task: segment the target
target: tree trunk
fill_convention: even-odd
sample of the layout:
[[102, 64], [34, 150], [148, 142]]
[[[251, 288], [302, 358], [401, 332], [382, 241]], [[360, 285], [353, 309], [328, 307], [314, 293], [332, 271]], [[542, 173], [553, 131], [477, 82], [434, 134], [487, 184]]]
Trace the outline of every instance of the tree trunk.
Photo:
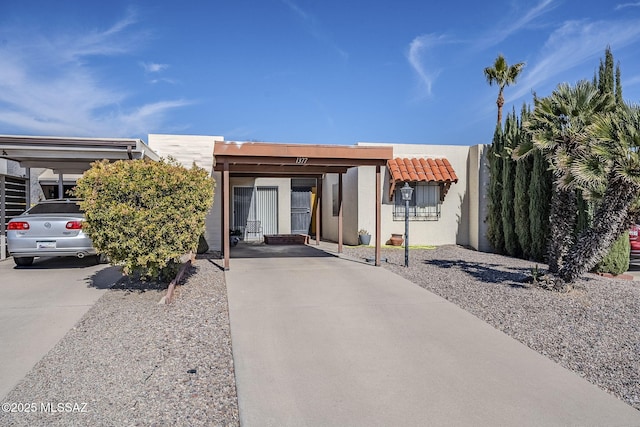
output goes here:
[[559, 190], [554, 184], [554, 191], [552, 196], [550, 212], [550, 231], [547, 257], [548, 255], [549, 272], [553, 274], [557, 274], [563, 266], [564, 257], [568, 252], [573, 242], [573, 235], [577, 218], [577, 203], [574, 191]]
[[500, 88], [498, 97], [496, 103], [498, 109], [497, 118], [497, 125], [501, 127], [502, 121], [502, 109], [505, 102], [504, 100], [503, 93], [503, 88]]
[[591, 270], [600, 261], [605, 257], [610, 247], [628, 224], [628, 209], [637, 197], [639, 188], [627, 180], [611, 178], [600, 203], [595, 212], [592, 225], [580, 234], [575, 245], [565, 259], [565, 263], [558, 272], [558, 276], [567, 283], [572, 283], [583, 274]]

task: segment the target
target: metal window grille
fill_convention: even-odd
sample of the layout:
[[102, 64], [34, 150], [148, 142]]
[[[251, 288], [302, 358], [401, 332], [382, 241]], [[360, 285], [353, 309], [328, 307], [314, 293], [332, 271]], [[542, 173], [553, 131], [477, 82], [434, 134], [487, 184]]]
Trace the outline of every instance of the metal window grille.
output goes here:
[[[409, 220], [414, 221], [427, 221], [431, 220], [436, 221], [440, 218], [441, 211], [440, 194], [440, 185], [433, 183], [417, 183], [415, 184], [410, 184], [413, 189], [412, 199], [409, 203]], [[394, 198], [393, 220], [404, 221], [405, 217], [405, 202], [403, 201], [400, 186], [395, 189]]]

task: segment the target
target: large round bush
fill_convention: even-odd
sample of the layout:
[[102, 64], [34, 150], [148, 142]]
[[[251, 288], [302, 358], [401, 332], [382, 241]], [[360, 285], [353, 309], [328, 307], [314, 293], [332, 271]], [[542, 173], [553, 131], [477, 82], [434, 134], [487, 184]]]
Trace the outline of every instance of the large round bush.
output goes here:
[[98, 251], [108, 256], [112, 263], [122, 265], [125, 274], [138, 273], [143, 277], [164, 278], [173, 272], [182, 254], [197, 250], [199, 237], [204, 231], [206, 214], [211, 207], [215, 182], [204, 169], [194, 166], [189, 170], [172, 160], [156, 162], [141, 160], [110, 162], [106, 161], [96, 162], [78, 181], [74, 194], [82, 200], [81, 207], [86, 215], [86, 224], [83, 228], [90, 237]]

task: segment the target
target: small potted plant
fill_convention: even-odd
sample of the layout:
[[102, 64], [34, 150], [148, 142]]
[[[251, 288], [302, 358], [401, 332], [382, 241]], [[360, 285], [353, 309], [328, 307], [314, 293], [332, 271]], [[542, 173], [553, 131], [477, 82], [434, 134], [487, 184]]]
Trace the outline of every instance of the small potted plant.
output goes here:
[[370, 243], [371, 236], [366, 229], [360, 229], [358, 233], [360, 245], [369, 245]]

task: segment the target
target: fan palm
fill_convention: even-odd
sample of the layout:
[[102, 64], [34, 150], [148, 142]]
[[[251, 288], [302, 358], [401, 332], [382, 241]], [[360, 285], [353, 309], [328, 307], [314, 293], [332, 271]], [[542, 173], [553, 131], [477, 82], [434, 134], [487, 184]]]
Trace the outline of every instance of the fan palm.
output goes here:
[[580, 188], [580, 181], [576, 180], [571, 168], [574, 159], [589, 156], [589, 144], [588, 129], [599, 113], [611, 111], [614, 105], [612, 96], [600, 94], [596, 86], [587, 81], [582, 81], [573, 86], [562, 84], [548, 97], [535, 99], [535, 108], [530, 118], [524, 124], [525, 129], [531, 134], [531, 140], [526, 140], [514, 150], [514, 157], [518, 158], [527, 155], [534, 149], [540, 150], [550, 163], [555, 178], [550, 210], [550, 238], [547, 255], [550, 273], [557, 273], [562, 266], [564, 258], [573, 243], [573, 237], [577, 216], [575, 188]]
[[582, 274], [591, 269], [604, 257], [613, 243], [635, 218], [630, 217], [630, 209], [637, 203], [640, 190], [640, 156], [638, 152], [640, 145], [640, 107], [624, 105], [618, 107], [617, 111], [598, 115], [588, 129], [590, 153], [573, 159], [570, 169], [575, 182], [585, 187], [597, 190], [603, 189], [591, 226], [580, 233], [575, 245], [567, 255], [564, 264], [557, 274], [567, 283], [571, 283]]
[[504, 100], [503, 92], [505, 87], [515, 83], [525, 64], [526, 63], [522, 62], [509, 66], [501, 53], [496, 59], [492, 67], [487, 67], [483, 70], [489, 86], [495, 83], [499, 88], [498, 97], [496, 103], [498, 108], [497, 125], [501, 127], [502, 119], [502, 109], [505, 101]]

